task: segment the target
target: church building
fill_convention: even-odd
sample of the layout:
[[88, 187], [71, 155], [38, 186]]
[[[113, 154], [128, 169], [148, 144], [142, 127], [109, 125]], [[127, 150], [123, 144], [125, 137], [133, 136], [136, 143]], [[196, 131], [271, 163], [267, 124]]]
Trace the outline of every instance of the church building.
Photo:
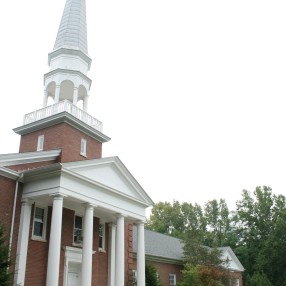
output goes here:
[[[88, 102], [91, 84], [88, 74], [91, 64], [91, 59], [88, 55], [85, 0], [66, 0], [64, 10], [53, 50], [48, 56], [49, 72], [44, 75], [44, 88], [43, 105], [25, 115], [22, 125], [13, 129], [20, 137], [19, 153], [7, 154], [0, 154], [0, 223], [6, 226], [9, 248], [9, 256], [13, 263], [9, 270], [12, 274], [12, 286], [145, 286], [145, 260], [155, 266], [163, 286], [176, 285], [180, 279], [183, 266], [183, 243], [178, 239], [149, 231], [144, 229], [147, 208], [153, 205], [152, 200], [118, 157], [102, 158], [102, 145], [111, 139], [103, 132], [103, 123], [88, 113]], [[243, 268], [231, 249], [225, 247], [223, 254], [232, 260], [230, 271], [237, 281], [237, 286], [242, 286], [242, 276]]]
[[[145, 269], [144, 224], [146, 220], [145, 210], [154, 203], [118, 157], [102, 158], [102, 145], [111, 139], [102, 132], [102, 122], [88, 113], [88, 102], [91, 80], [87, 75], [91, 64], [91, 59], [88, 55], [85, 0], [67, 0], [53, 50], [48, 56], [49, 72], [44, 75], [44, 88], [43, 106], [25, 115], [23, 124], [13, 130], [21, 136], [19, 153], [0, 155], [0, 221], [8, 226], [9, 236], [10, 255], [13, 261], [14, 285], [46, 286], [104, 285], [117, 286], [132, 285], [133, 269], [137, 269], [137, 286], [145, 286]], [[134, 265], [132, 239], [133, 225], [137, 225], [138, 246], [136, 250], [136, 265]]]

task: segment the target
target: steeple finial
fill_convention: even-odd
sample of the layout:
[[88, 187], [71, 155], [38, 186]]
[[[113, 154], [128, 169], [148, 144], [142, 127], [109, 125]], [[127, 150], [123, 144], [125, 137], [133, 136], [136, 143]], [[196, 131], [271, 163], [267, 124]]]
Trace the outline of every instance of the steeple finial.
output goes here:
[[88, 53], [87, 40], [86, 17], [86, 7], [85, 0], [67, 0], [65, 6], [62, 17], [57, 36], [54, 47], [54, 51], [60, 48], [64, 48], [75, 49], [80, 50], [87, 54]]

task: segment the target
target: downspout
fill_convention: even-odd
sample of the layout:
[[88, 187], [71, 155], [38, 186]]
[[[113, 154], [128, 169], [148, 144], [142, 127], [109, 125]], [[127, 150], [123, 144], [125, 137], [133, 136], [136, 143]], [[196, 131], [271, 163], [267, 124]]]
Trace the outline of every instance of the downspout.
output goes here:
[[[13, 207], [13, 211], [12, 216], [11, 226], [9, 240], [8, 258], [8, 260], [10, 260], [12, 247], [13, 237], [13, 233], [15, 220], [15, 216], [17, 200], [19, 184], [20, 179], [24, 178], [23, 177], [23, 173], [21, 173], [16, 182], [15, 191]], [[9, 271], [9, 267], [8, 266], [7, 271]]]

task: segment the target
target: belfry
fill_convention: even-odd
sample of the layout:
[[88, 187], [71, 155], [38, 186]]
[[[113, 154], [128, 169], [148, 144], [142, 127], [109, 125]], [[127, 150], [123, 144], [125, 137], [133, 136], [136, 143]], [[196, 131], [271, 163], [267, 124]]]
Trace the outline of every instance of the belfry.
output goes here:
[[[90, 95], [91, 79], [87, 76], [91, 63], [91, 59], [88, 54], [85, 0], [67, 0], [65, 6], [53, 50], [48, 56], [49, 72], [44, 75], [44, 87], [43, 106], [25, 115], [23, 124], [13, 130], [21, 136], [19, 153], [0, 155], [0, 185], [6, 189], [0, 192], [0, 218], [5, 217], [10, 228], [9, 245], [11, 258], [15, 260], [14, 272], [14, 285], [79, 286], [98, 285], [119, 286], [132, 285], [132, 270], [136, 269], [138, 286], [145, 286], [145, 261], [144, 224], [146, 220], [145, 209], [154, 203], [118, 157], [102, 158], [102, 144], [111, 139], [103, 133], [102, 123], [88, 113], [88, 99]], [[134, 225], [136, 225], [137, 249], [135, 260], [133, 256], [132, 235]]]

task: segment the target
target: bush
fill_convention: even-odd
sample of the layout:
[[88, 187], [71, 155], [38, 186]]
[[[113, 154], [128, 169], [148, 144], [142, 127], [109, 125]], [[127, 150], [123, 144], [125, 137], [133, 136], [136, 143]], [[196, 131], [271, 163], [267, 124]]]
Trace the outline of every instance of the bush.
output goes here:
[[149, 263], [146, 263], [145, 268], [145, 285], [148, 286], [160, 286], [162, 285], [159, 278], [158, 279], [157, 272], [154, 266]]

